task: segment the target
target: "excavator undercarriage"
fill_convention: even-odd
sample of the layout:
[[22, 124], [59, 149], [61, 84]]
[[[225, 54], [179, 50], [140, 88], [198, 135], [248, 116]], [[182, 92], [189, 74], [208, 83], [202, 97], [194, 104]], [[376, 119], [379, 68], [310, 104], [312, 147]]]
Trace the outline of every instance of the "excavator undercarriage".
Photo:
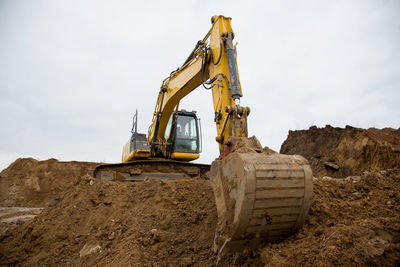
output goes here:
[[94, 171], [94, 178], [104, 179], [112, 181], [143, 181], [151, 179], [173, 179], [196, 178], [206, 179], [211, 166], [207, 164], [199, 164], [169, 160], [142, 160], [125, 163], [109, 164], [103, 164], [97, 167]]

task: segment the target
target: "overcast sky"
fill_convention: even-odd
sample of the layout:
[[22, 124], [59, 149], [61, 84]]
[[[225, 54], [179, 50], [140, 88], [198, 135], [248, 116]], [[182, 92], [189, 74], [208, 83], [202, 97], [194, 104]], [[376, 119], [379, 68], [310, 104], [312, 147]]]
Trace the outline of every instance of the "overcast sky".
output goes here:
[[[232, 25], [236, 35], [239, 71], [243, 92], [242, 105], [252, 107], [248, 122], [249, 134], [257, 136], [263, 145], [278, 151], [289, 130], [306, 129], [313, 125], [322, 127], [328, 124], [338, 127], [349, 125], [357, 127], [400, 128], [400, 1], [381, 0], [339, 1], [154, 1], [0, 1], [0, 170], [19, 157], [33, 157], [41, 160], [48, 159], [112, 162], [120, 162], [122, 146], [129, 139], [132, 117], [136, 108], [139, 112], [139, 131], [147, 132], [161, 82], [173, 70], [182, 64], [198, 40], [203, 38], [211, 26], [210, 19], [212, 15], [219, 14], [232, 17]], [[200, 87], [180, 103], [182, 108], [197, 111], [202, 123], [203, 137], [203, 152], [198, 162], [209, 163], [218, 156], [211, 93]]]

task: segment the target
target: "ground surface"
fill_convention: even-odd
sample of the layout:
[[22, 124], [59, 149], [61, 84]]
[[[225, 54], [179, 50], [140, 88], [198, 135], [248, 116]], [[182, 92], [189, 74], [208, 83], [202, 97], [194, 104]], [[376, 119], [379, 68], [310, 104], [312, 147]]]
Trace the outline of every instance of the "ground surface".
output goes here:
[[[33, 159], [19, 159], [0, 174], [0, 206], [25, 206], [45, 209], [31, 221], [17, 220], [19, 216], [39, 214], [40, 210], [0, 209], [0, 219], [15, 218], [1, 224], [10, 230], [0, 232], [0, 265], [46, 266], [213, 266], [215, 258], [212, 248], [217, 217], [212, 189], [209, 181], [200, 179], [184, 180], [151, 180], [140, 183], [119, 183], [96, 180], [89, 176], [96, 163], [79, 162], [37, 161]], [[284, 241], [276, 244], [266, 244], [258, 251], [243, 251], [235, 262], [233, 256], [230, 262], [246, 266], [336, 266], [377, 265], [394, 266], [400, 265], [400, 171], [394, 160], [398, 155], [396, 139], [387, 136], [396, 136], [396, 131], [385, 130], [383, 137], [381, 131], [371, 131], [380, 138], [392, 140], [374, 144], [376, 153], [372, 164], [369, 157], [360, 156], [357, 139], [366, 135], [350, 128], [352, 139], [344, 134], [332, 134], [332, 129], [328, 127], [324, 129], [312, 129], [300, 133], [292, 132], [288, 139], [292, 144], [306, 140], [319, 140], [323, 136], [328, 144], [342, 144], [340, 137], [347, 136], [347, 150], [340, 145], [329, 145], [315, 160], [314, 168], [322, 165], [324, 172], [315, 172], [319, 178], [314, 178], [313, 199], [309, 216], [303, 228], [296, 234]], [[351, 177], [334, 178], [324, 177], [331, 167], [325, 165], [328, 155], [339, 155], [344, 152], [343, 159], [353, 159], [355, 163]], [[390, 154], [393, 164], [381, 165], [379, 155], [386, 157]], [[334, 158], [339, 168], [345, 169], [342, 162]], [[314, 143], [307, 141], [310, 145], [309, 150], [316, 151]], [[298, 134], [298, 142], [294, 137]]]
[[314, 176], [321, 177], [326, 175], [332, 177], [346, 177], [352, 175], [360, 175], [366, 170], [381, 170], [393, 168], [400, 168], [400, 129], [396, 129], [386, 128], [381, 130], [373, 128], [367, 129], [361, 129], [348, 126], [345, 128], [335, 128], [328, 125], [324, 128], [318, 128], [314, 126], [308, 130], [290, 131], [288, 137], [281, 147], [280, 153], [287, 154], [298, 154], [302, 155], [308, 159], [313, 169]]
[[[2, 263], [11, 264], [22, 264], [27, 266], [44, 265], [62, 265], [75, 266], [79, 265], [124, 266], [131, 264], [135, 266], [151, 265], [176, 266], [184, 264], [202, 266], [210, 266], [214, 261], [212, 245], [216, 220], [216, 211], [214, 206], [212, 190], [208, 181], [202, 180], [170, 180], [164, 181], [156, 180], [140, 183], [119, 183], [97, 180], [86, 177], [79, 180], [60, 199], [53, 207], [48, 207], [32, 221], [14, 229], [1, 237], [0, 258]], [[95, 254], [80, 257], [84, 246], [91, 248], [99, 248]]]
[[368, 172], [361, 176], [351, 177], [344, 179], [316, 178], [314, 182], [313, 200], [308, 221], [298, 233], [290, 238], [278, 244], [270, 244], [260, 251], [263, 263], [273, 266], [330, 266], [334, 265], [347, 266], [357, 265], [386, 266], [395, 266], [400, 263], [400, 169], [376, 172]]
[[51, 159], [43, 161], [39, 161], [31, 158], [26, 158], [22, 159], [18, 159], [7, 168], [0, 173], [0, 206], [14, 206], [37, 207], [47, 206], [51, 200], [57, 198], [78, 179], [86, 174], [91, 174], [98, 163], [70, 161], [72, 162], [61, 162], [55, 159]]
[[31, 220], [39, 214], [41, 213], [42, 209], [42, 208], [15, 207], [14, 207], [0, 207], [0, 233], [1, 235], [5, 233], [8, 229], [14, 228], [26, 222]]

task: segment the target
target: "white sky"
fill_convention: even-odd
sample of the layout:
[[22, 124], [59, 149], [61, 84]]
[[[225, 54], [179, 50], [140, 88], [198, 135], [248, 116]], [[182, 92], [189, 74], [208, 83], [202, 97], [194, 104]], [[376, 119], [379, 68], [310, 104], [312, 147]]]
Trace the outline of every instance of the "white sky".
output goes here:
[[[278, 150], [287, 136], [288, 130], [305, 129], [313, 125], [321, 127], [327, 124], [338, 127], [349, 125], [357, 127], [400, 127], [400, 1], [381, 0], [337, 1], [210, 1], [13, 1], [0, 0], [0, 170], [19, 157], [33, 157], [39, 159], [47, 159], [119, 162], [123, 145], [130, 136], [131, 122], [135, 109], [139, 109], [139, 130], [147, 133], [161, 81], [173, 70], [182, 64], [198, 40], [202, 39], [211, 26], [210, 19], [212, 15], [219, 14], [232, 17], [232, 25], [236, 35], [239, 70], [243, 93], [242, 105], [250, 106], [249, 134], [257, 136], [263, 145]], [[203, 152], [199, 162], [209, 163], [218, 156], [211, 93], [200, 87], [181, 103], [182, 108], [197, 110], [202, 122], [203, 138]]]

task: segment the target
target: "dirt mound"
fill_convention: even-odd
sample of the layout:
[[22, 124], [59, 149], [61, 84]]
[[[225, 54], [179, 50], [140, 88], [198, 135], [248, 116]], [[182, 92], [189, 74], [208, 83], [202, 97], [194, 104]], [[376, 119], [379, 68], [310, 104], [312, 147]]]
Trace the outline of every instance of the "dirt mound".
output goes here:
[[[39, 161], [32, 159], [19, 159], [0, 174], [0, 201], [9, 205], [30, 206], [45, 206], [44, 210], [31, 221], [22, 223], [0, 235], [0, 265], [41, 266], [211, 266], [215, 264], [216, 256], [212, 251], [217, 221], [217, 213], [210, 181], [201, 179], [162, 180], [158, 179], [133, 183], [114, 182], [94, 179], [87, 175], [98, 164], [77, 162], [59, 162], [55, 160]], [[308, 219], [299, 232], [280, 243], [269, 244], [257, 251], [243, 250], [239, 257], [231, 256], [231, 262], [246, 266], [287, 266], [378, 265], [395, 266], [400, 264], [400, 205], [399, 130], [383, 129], [362, 130], [349, 127], [344, 129], [328, 127], [321, 129], [312, 127], [308, 130], [291, 132], [283, 147], [293, 152], [295, 145], [301, 148], [296, 152], [310, 159], [316, 175], [344, 176], [354, 175], [346, 178], [314, 178], [313, 198]], [[257, 142], [253, 142], [255, 152], [267, 151], [261, 149]]]
[[[212, 189], [209, 180], [152, 180], [136, 183], [125, 183], [96, 180], [87, 177], [78, 180], [53, 207], [48, 207], [32, 221], [19, 226], [0, 237], [0, 264], [31, 266], [57, 265], [70, 266], [189, 266], [211, 266], [216, 262], [212, 248], [217, 217]], [[257, 252], [243, 251], [237, 263], [244, 265], [290, 266], [305, 265], [327, 266], [332, 265], [381, 265], [394, 266], [400, 262], [400, 170], [387, 170], [344, 179], [314, 178], [314, 194], [309, 218], [301, 230], [295, 235], [280, 243], [267, 245]]]
[[383, 170], [393, 168], [400, 168], [400, 129], [396, 130], [395, 129], [387, 128], [381, 130], [373, 128], [367, 130], [346, 126], [346, 128], [335, 128], [328, 125], [324, 128], [319, 128], [312, 126], [308, 130], [290, 131], [288, 137], [281, 147], [280, 153], [287, 154], [299, 154], [308, 159], [312, 167], [314, 176], [320, 177], [324, 176], [337, 177], [345, 177], [353, 175], [361, 175], [364, 171], [373, 170]]
[[0, 173], [0, 206], [14, 206], [37, 207], [47, 206], [49, 201], [60, 196], [64, 190], [74, 184], [75, 179], [86, 174], [91, 174], [98, 164], [89, 162], [78, 162], [74, 161], [68, 162], [61, 162], [55, 159], [51, 159], [43, 161], [39, 161], [31, 158], [19, 158], [7, 168]]
[[83, 178], [70, 188], [54, 207], [48, 207], [32, 221], [10, 231], [0, 238], [0, 263], [9, 265], [40, 266], [47, 265], [80, 266], [183, 266], [212, 266], [215, 260], [212, 249], [216, 221], [217, 217], [213, 194], [209, 181], [197, 179], [189, 180], [150, 180], [146, 182], [132, 183], [113, 182]]
[[360, 265], [383, 266], [397, 266], [400, 262], [400, 169], [376, 172], [369, 172], [362, 176], [351, 177], [344, 179], [320, 178], [314, 179], [314, 185], [313, 200], [308, 221], [299, 233], [278, 244], [271, 244], [261, 250], [261, 261], [268, 266], [349, 266]]

